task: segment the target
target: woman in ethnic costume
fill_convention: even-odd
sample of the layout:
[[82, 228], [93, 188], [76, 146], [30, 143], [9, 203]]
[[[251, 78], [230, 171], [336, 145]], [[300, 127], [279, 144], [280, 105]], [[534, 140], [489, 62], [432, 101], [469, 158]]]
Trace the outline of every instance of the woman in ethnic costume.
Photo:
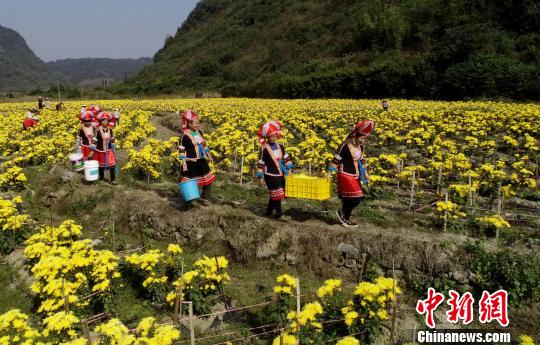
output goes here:
[[116, 157], [114, 143], [115, 141], [113, 131], [110, 127], [113, 118], [109, 113], [101, 112], [96, 117], [100, 124], [96, 130], [96, 134], [92, 141], [96, 147], [93, 158], [99, 162], [99, 176], [100, 180], [104, 180], [105, 170], [109, 170], [111, 184], [117, 184], [115, 177]]
[[266, 212], [266, 216], [271, 217], [275, 210], [275, 219], [280, 219], [282, 215], [281, 201], [285, 198], [285, 177], [293, 167], [293, 164], [290, 157], [286, 152], [284, 146], [276, 141], [282, 136], [281, 130], [282, 124], [277, 121], [271, 121], [264, 124], [258, 132], [258, 136], [262, 146], [260, 150], [259, 157], [257, 177], [259, 178], [259, 183], [262, 187], [265, 182], [269, 192], [269, 199]]
[[200, 128], [200, 124], [198, 116], [194, 111], [188, 110], [183, 112], [182, 121], [182, 132], [179, 143], [179, 151], [182, 164], [181, 183], [191, 179], [197, 179], [198, 186], [203, 188], [201, 198], [205, 203], [211, 200], [211, 184], [216, 181], [216, 176], [211, 171], [209, 163], [211, 160], [210, 150]]
[[94, 118], [92, 113], [87, 112], [81, 116], [81, 127], [78, 132], [81, 153], [83, 154], [83, 160], [87, 160], [93, 158], [93, 145], [92, 141], [95, 135], [95, 128], [91, 125]]
[[374, 127], [374, 122], [370, 120], [364, 120], [356, 125], [345, 141], [339, 148], [333, 159], [333, 165], [329, 170], [337, 172], [338, 188], [338, 196], [342, 201], [342, 208], [336, 212], [338, 218], [343, 225], [347, 227], [355, 227], [359, 225], [351, 220], [351, 213], [360, 203], [364, 195], [362, 184], [367, 185], [369, 176], [365, 167], [364, 152], [364, 147], [367, 139]]

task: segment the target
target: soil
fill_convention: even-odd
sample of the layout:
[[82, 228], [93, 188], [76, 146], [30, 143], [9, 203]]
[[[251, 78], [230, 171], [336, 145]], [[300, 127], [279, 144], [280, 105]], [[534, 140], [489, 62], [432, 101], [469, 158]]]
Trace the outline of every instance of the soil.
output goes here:
[[179, 124], [180, 122], [180, 117], [174, 115], [168, 114], [169, 115], [154, 116], [150, 119], [151, 123], [155, 126], [156, 129], [152, 136], [157, 139], [162, 140], [168, 140], [172, 137], [178, 136], [179, 134], [178, 132], [164, 126], [163, 123], [164, 119], [170, 119], [171, 123], [176, 118]]

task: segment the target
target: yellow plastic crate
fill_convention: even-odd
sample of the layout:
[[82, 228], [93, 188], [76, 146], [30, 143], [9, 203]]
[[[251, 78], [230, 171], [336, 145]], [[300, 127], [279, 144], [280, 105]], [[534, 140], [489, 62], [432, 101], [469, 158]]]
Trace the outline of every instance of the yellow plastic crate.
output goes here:
[[325, 200], [331, 198], [331, 181], [329, 181], [324, 177], [319, 177], [309, 176], [302, 174], [294, 174], [286, 177], [286, 196], [288, 197], [317, 200]]

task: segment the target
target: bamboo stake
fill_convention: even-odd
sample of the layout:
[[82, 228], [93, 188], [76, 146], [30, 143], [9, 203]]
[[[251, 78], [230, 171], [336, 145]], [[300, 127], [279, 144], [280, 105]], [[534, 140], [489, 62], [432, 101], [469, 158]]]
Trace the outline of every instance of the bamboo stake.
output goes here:
[[392, 261], [392, 267], [393, 285], [392, 289], [394, 298], [393, 301], [393, 311], [392, 318], [391, 333], [389, 343], [390, 341], [390, 345], [392, 345], [394, 342], [395, 324], [397, 311], [396, 304], [397, 297], [395, 291], [396, 286], [395, 265], [394, 258]]
[[283, 335], [284, 334], [280, 333], [280, 345], [284, 345], [284, 340]]
[[[447, 230], [448, 216], [448, 212], [446, 208], [445, 209], [444, 216], [444, 232], [448, 231]], [[448, 205], [448, 191], [446, 191], [445, 194], [445, 207]]]
[[66, 293], [65, 290], [65, 279], [63, 279], [62, 282], [62, 290], [64, 301], [64, 306], [65, 312], [67, 315], [70, 311], [69, 304], [69, 298]]
[[236, 171], [237, 161], [237, 148], [235, 148], [234, 158], [233, 173], [237, 172]]
[[[218, 285], [219, 292], [221, 296], [223, 302], [226, 308], [228, 308], [228, 304], [225, 297], [223, 285], [222, 281], [220, 281]], [[221, 274], [219, 262], [217, 256], [214, 257], [216, 264], [216, 271], [218, 275]]]
[[[401, 160], [399, 159], [397, 163], [397, 174], [399, 175], [401, 172]], [[397, 182], [397, 188], [400, 188], [400, 181], [398, 177]]]
[[358, 283], [362, 282], [363, 280], [363, 274], [366, 261], [367, 257], [367, 254], [365, 253], [363, 253], [361, 257], [359, 272], [358, 277]]
[[[301, 310], [301, 306], [300, 287], [300, 282], [298, 277], [296, 277], [296, 296], [297, 294], [296, 303], [297, 315], [300, 315]], [[297, 329], [296, 335], [298, 339], [299, 337], [298, 338], [299, 333], [299, 328], [297, 328]], [[297, 345], [299, 344], [298, 342]]]
[[181, 284], [177, 289], [176, 299], [175, 304], [175, 309], [173, 317], [173, 321], [174, 323], [179, 325], [179, 321], [181, 318], [181, 308], [182, 300], [183, 288]]
[[87, 319], [83, 319], [82, 322], [83, 335], [87, 340], [87, 345], [91, 345], [92, 344], [90, 334], [88, 321]]
[[296, 286], [297, 302], [296, 300], [297, 308], [297, 314], [300, 314], [301, 309], [301, 305], [300, 288], [300, 282], [298, 276], [296, 279]]
[[498, 192], [498, 197], [497, 212], [499, 216], [502, 216], [502, 206], [503, 200], [502, 185], [502, 181], [499, 181]]
[[[498, 194], [497, 213], [501, 218], [502, 216], [502, 197], [503, 199], [502, 192], [502, 180], [499, 181]], [[496, 240], [498, 240], [499, 236], [499, 229], [500, 228], [496, 227]]]
[[244, 157], [242, 157], [241, 160], [240, 175], [240, 184], [243, 184], [243, 173], [244, 161]]
[[[539, 163], [538, 154], [535, 155], [536, 165], [535, 170], [536, 176], [538, 179], [540, 172], [540, 168]], [[537, 186], [538, 188], [538, 185]]]
[[115, 240], [115, 222], [113, 218], [112, 223], [112, 249], [114, 253], [116, 251]]
[[140, 218], [138, 212], [137, 214], [138, 228], [140, 236], [141, 244], [142, 247], [145, 251], [146, 249], [146, 245], [145, 243], [143, 230], [141, 226]]
[[[175, 311], [173, 316], [173, 320], [176, 324], [180, 325], [178, 321], [182, 319], [182, 310], [181, 306], [182, 306], [183, 285], [181, 283], [179, 287], [178, 286], [175, 304]], [[181, 277], [183, 277], [184, 271], [184, 263], [182, 258], [181, 269]]]
[[437, 186], [437, 194], [439, 195], [441, 190], [440, 187], [441, 187], [442, 173], [442, 164], [441, 164], [438, 171]]
[[[180, 301], [180, 310], [178, 312], [178, 320], [182, 320], [182, 301]], [[180, 270], [180, 276], [183, 277], [184, 275], [184, 260], [182, 257], [182, 264]], [[180, 291], [180, 295], [181, 297], [184, 289], [182, 286], [182, 289]]]
[[472, 208], [473, 206], [473, 199], [472, 182], [472, 177], [470, 174], [468, 178], [469, 186], [469, 204]]
[[193, 303], [191, 302], [187, 302], [189, 306], [189, 321], [190, 335], [191, 345], [195, 345], [195, 336], [193, 322]]
[[409, 209], [412, 209], [414, 204], [414, 197], [415, 187], [416, 171], [413, 171], [411, 181], [410, 198]]

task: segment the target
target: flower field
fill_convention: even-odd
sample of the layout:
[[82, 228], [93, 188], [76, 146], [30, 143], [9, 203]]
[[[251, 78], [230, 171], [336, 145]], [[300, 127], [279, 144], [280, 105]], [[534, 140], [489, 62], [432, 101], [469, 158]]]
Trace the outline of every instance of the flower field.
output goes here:
[[[261, 123], [269, 119], [280, 119], [285, 125], [283, 141], [296, 166], [313, 174], [323, 174], [336, 149], [359, 119], [371, 118], [376, 122], [376, 129], [366, 148], [372, 190], [388, 185], [409, 188], [414, 184], [413, 201], [432, 189], [442, 196], [448, 191], [449, 200], [439, 200], [435, 210], [449, 219], [464, 218], [466, 210], [460, 210], [460, 206], [477, 206], [475, 198], [478, 194], [486, 198], [503, 199], [537, 190], [540, 113], [540, 105], [475, 102], [391, 101], [391, 111], [382, 112], [377, 101], [357, 100], [311, 100], [183, 99], [179, 100], [103, 101], [98, 103], [106, 109], [122, 108], [122, 122], [115, 132], [119, 148], [128, 150], [130, 159], [122, 169], [153, 182], [163, 177], [163, 163], [174, 167], [177, 163], [175, 151], [177, 137], [168, 141], [146, 140], [155, 129], [149, 120], [155, 112], [172, 112], [193, 109], [201, 115], [204, 129], [214, 157], [215, 169], [219, 171], [242, 170], [243, 178], [250, 180], [257, 159], [258, 145], [256, 133]], [[75, 144], [74, 136], [78, 125], [76, 115], [80, 106], [79, 102], [67, 102], [66, 110], [61, 112], [44, 111], [39, 128], [26, 131], [19, 130], [25, 111], [33, 104], [9, 103], [0, 105], [0, 113], [11, 120], [0, 123], [0, 151], [5, 159], [0, 177], [0, 188], [5, 190], [21, 188], [25, 182], [21, 167], [64, 160]], [[488, 217], [482, 219], [483, 223], [499, 227], [507, 225]], [[502, 210], [485, 204], [484, 209], [498, 211], [486, 216], [502, 215]]]
[[[309, 174], [324, 176], [335, 151], [358, 121], [369, 118], [377, 124], [366, 148], [370, 184], [369, 195], [374, 198], [388, 191], [395, 192], [412, 211], [428, 213], [437, 231], [453, 231], [464, 225], [481, 229], [488, 236], [498, 237], [501, 231], [512, 228], [513, 224], [537, 219], [538, 213], [513, 210], [516, 200], [538, 200], [540, 105], [485, 102], [390, 101], [390, 111], [383, 111], [376, 100], [264, 100], [242, 99], [166, 99], [162, 100], [107, 100], [94, 102], [107, 110], [119, 107], [122, 115], [120, 125], [114, 129], [118, 150], [126, 151], [127, 161], [120, 169], [131, 177], [150, 183], [174, 178], [178, 165], [176, 136], [162, 141], [154, 137], [153, 115], [192, 109], [198, 113], [214, 159], [213, 169], [224, 174], [239, 172], [239, 183], [253, 181], [259, 145], [256, 133], [263, 121], [275, 119], [284, 123], [283, 143], [299, 169]], [[183, 302], [190, 301], [196, 315], [209, 314], [224, 294], [223, 289], [231, 280], [227, 258], [200, 256], [190, 263], [184, 261], [182, 248], [176, 244], [132, 253], [95, 249], [90, 240], [83, 237], [82, 226], [69, 219], [56, 226], [37, 225], [23, 207], [23, 193], [27, 185], [26, 167], [63, 165], [75, 147], [81, 102], [68, 101], [63, 111], [43, 110], [37, 127], [22, 131], [22, 122], [33, 103], [4, 103], [0, 104], [0, 187], [0, 251], [6, 253], [23, 246], [27, 265], [34, 278], [31, 288], [38, 302], [33, 316], [14, 309], [0, 316], [0, 344], [133, 344], [171, 344], [180, 339], [189, 339], [189, 334], [181, 333], [176, 318], [179, 311], [188, 312]], [[378, 277], [371, 282], [348, 285], [337, 279], [327, 280], [308, 303], [294, 307], [297, 280], [288, 274], [276, 278], [271, 312], [276, 315], [277, 331], [265, 337], [272, 344], [322, 344], [326, 343], [357, 344], [350, 336], [368, 341], [380, 332], [382, 324], [390, 318], [392, 307], [401, 290], [392, 278]], [[156, 317], [147, 317], [128, 327], [126, 321], [114, 317], [117, 291], [128, 285], [175, 320], [167, 323]], [[101, 315], [99, 321], [89, 325], [94, 315]]]

